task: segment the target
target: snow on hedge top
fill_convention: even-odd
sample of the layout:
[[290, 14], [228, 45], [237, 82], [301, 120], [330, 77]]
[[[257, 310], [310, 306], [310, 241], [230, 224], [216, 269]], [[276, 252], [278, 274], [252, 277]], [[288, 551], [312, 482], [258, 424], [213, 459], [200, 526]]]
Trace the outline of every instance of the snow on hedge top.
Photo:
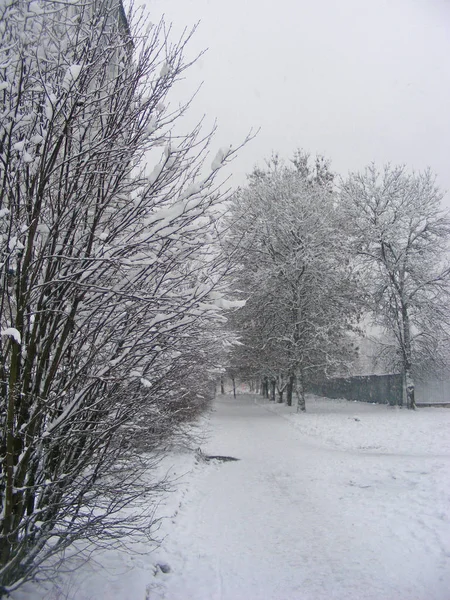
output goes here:
[[215, 157], [211, 165], [212, 172], [218, 169], [219, 169], [231, 151], [231, 147], [223, 147], [221, 148], [220, 148]]
[[69, 90], [79, 77], [82, 67], [81, 65], [77, 64], [73, 64], [68, 68], [66, 72], [63, 80], [62, 87], [65, 91]]
[[234, 308], [241, 308], [246, 304], [246, 300], [229, 300], [223, 297], [223, 295], [219, 292], [212, 291], [209, 295], [210, 302], [206, 303], [199, 303], [198, 306], [205, 310], [217, 310], [224, 309], [226, 310]]
[[13, 147], [14, 150], [21, 152], [24, 150], [26, 142], [25, 143], [25, 139], [14, 144]]
[[164, 62], [160, 71], [160, 77], [163, 77], [167, 75], [170, 71], [170, 65], [166, 62]]
[[8, 328], [1, 330], [1, 336], [7, 336], [13, 338], [16, 342], [16, 343], [20, 345], [21, 343], [21, 335], [19, 331], [15, 328]]
[[53, 117], [54, 110], [54, 106], [56, 102], [57, 99], [55, 93], [50, 93], [46, 101], [45, 108], [45, 113], [46, 117], [50, 122]]

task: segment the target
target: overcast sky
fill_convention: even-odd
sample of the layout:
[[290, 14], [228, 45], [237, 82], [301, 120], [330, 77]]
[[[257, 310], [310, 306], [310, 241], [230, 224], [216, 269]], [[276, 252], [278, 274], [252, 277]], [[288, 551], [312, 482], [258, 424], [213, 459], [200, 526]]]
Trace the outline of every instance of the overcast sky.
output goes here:
[[[381, 165], [387, 162], [404, 163], [417, 171], [430, 166], [437, 175], [440, 187], [450, 191], [450, 0], [225, 0], [140, 0], [148, 5], [152, 20], [156, 21], [164, 13], [167, 21], [173, 23], [175, 36], [185, 27], [201, 22], [188, 51], [189, 59], [202, 49], [209, 49], [191, 69], [185, 85], [175, 91], [177, 95], [186, 95], [203, 81], [202, 87], [186, 121], [187, 126], [205, 115], [207, 125], [217, 119], [219, 127], [214, 146], [237, 145], [251, 128], [261, 130], [256, 139], [240, 152], [232, 167], [234, 185], [245, 183], [245, 174], [275, 151], [287, 159], [298, 146], [314, 154], [318, 151], [331, 159], [334, 170], [343, 175], [349, 171], [361, 169], [372, 160]], [[450, 207], [450, 194], [446, 193], [446, 205]]]

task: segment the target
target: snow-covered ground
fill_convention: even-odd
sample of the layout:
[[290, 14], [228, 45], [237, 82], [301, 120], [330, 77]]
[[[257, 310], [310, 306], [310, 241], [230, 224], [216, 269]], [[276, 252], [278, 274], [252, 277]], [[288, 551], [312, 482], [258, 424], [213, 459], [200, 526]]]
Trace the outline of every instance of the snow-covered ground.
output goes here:
[[162, 522], [160, 534], [165, 537], [159, 550], [137, 556], [116, 551], [105, 552], [61, 583], [61, 592], [41, 594], [33, 587], [28, 594], [18, 592], [13, 598], [68, 598], [77, 600], [450, 600], [450, 408], [426, 408], [413, 412], [380, 405], [308, 397], [306, 414], [296, 414], [294, 409], [264, 402], [254, 395], [239, 395], [235, 401], [230, 395], [218, 398], [208, 425], [209, 439], [202, 447], [204, 454], [232, 456], [240, 460], [227, 462], [197, 460], [194, 454], [180, 454], [169, 457], [175, 477], [187, 471], [176, 493], [169, 496], [159, 511], [172, 517]]

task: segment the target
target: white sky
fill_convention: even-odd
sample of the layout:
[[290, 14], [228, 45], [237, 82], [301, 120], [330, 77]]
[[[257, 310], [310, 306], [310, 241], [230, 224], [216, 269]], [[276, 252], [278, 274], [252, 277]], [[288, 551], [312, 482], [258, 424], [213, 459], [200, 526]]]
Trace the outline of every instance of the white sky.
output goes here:
[[[373, 160], [380, 166], [387, 162], [404, 163], [418, 171], [429, 165], [437, 175], [439, 187], [450, 191], [450, 0], [225, 0], [139, 0], [147, 4], [152, 21], [157, 21], [164, 12], [167, 21], [172, 22], [175, 36], [185, 27], [202, 21], [188, 51], [188, 59], [204, 48], [209, 50], [188, 73], [186, 84], [173, 91], [172, 101], [180, 101], [202, 82], [202, 87], [186, 120], [187, 129], [204, 115], [209, 126], [217, 119], [219, 127], [214, 146], [237, 145], [251, 128], [262, 128], [257, 138], [241, 151], [232, 166], [232, 184], [245, 184], [245, 174], [275, 151], [287, 160], [299, 146], [312, 153], [320, 152], [331, 159], [333, 169], [341, 174], [360, 169]], [[450, 194], [446, 193], [446, 205], [450, 207]]]

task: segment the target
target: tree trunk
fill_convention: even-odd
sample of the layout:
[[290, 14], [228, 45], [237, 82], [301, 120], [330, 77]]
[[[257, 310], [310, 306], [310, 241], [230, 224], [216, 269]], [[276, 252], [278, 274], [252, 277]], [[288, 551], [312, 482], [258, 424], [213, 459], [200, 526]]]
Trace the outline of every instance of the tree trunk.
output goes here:
[[293, 395], [294, 383], [295, 376], [292, 374], [290, 374], [289, 377], [286, 390], [286, 402], [287, 406], [292, 406], [292, 399]]
[[236, 398], [236, 388], [235, 379], [236, 378], [232, 377], [233, 393], [233, 397]]
[[271, 401], [275, 402], [276, 396], [276, 381], [274, 377], [271, 381]]
[[221, 375], [220, 382], [221, 390], [221, 394], [225, 394], [224, 381], [223, 375], [222, 377]]
[[407, 306], [402, 306], [403, 332], [403, 363], [404, 377], [406, 392], [406, 401], [408, 409], [415, 410], [416, 406], [415, 401], [415, 388], [414, 379], [412, 375], [412, 359], [411, 340], [409, 316]]
[[304, 377], [303, 373], [301, 371], [299, 379], [299, 388], [297, 391], [297, 412], [305, 412], [306, 410], [305, 394]]
[[279, 375], [276, 379], [277, 386], [278, 398], [277, 402], [279, 403], [283, 403], [284, 390], [285, 390], [287, 385], [283, 380], [283, 376]]
[[407, 408], [414, 410], [416, 409], [415, 396], [415, 386], [413, 377], [412, 377], [410, 369], [405, 369], [404, 378], [405, 383], [406, 395]]

